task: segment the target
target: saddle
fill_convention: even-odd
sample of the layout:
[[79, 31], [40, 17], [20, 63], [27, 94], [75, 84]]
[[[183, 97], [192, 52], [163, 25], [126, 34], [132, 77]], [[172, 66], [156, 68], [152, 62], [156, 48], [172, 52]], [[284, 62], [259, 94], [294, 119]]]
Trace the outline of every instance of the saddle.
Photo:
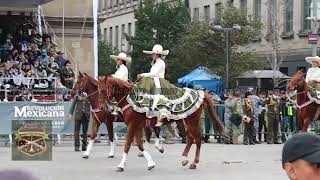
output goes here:
[[318, 103], [316, 104], [320, 104], [320, 83], [316, 83], [311, 86], [309, 86], [308, 95], [309, 99], [313, 102]]

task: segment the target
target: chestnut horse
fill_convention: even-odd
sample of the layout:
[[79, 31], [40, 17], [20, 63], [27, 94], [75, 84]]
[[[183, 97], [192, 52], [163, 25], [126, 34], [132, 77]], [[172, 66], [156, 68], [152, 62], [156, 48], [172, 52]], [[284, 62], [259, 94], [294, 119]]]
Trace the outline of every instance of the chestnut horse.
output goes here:
[[[97, 80], [84, 73], [79, 72], [78, 78], [72, 90], [74, 92], [80, 93], [85, 92], [92, 108], [92, 115], [93, 119], [92, 124], [92, 128], [89, 142], [88, 147], [86, 151], [83, 155], [83, 158], [89, 158], [90, 153], [93, 146], [94, 141], [97, 136], [97, 133], [101, 124], [105, 123], [108, 131], [108, 135], [110, 143], [111, 148], [108, 157], [113, 158], [115, 154], [115, 145], [114, 140], [113, 123], [114, 117], [111, 113], [112, 109], [111, 105], [105, 108], [105, 103], [104, 99], [99, 99], [99, 95], [98, 91]], [[164, 153], [164, 149], [159, 143], [160, 131], [160, 127], [154, 127], [153, 129], [155, 133], [156, 137], [155, 142], [155, 147], [160, 153]], [[146, 143], [150, 142], [151, 132], [149, 127], [145, 128], [147, 142]], [[123, 119], [117, 118], [121, 121]]]
[[298, 115], [299, 122], [301, 131], [306, 132], [311, 121], [318, 120], [319, 120], [320, 106], [314, 102], [311, 101], [308, 96], [308, 86], [306, 82], [304, 76], [306, 74], [301, 71], [298, 71], [291, 79], [288, 84], [288, 88], [297, 90], [296, 107], [297, 107]]
[[[137, 142], [139, 150], [142, 151], [147, 161], [148, 169], [149, 171], [155, 167], [155, 163], [152, 159], [151, 155], [145, 150], [142, 144], [141, 137], [141, 130], [145, 125], [147, 119], [145, 113], [139, 113], [135, 111], [127, 102], [126, 97], [131, 90], [133, 86], [133, 84], [108, 76], [109, 77], [99, 77], [98, 79], [99, 93], [103, 99], [104, 97], [109, 104], [111, 99], [115, 98], [123, 112], [123, 119], [128, 127], [127, 136], [122, 159], [120, 163], [117, 167], [117, 171], [120, 172], [124, 171], [124, 167], [127, 160], [128, 153], [134, 136]], [[182, 166], [186, 166], [188, 163], [188, 153], [194, 141], [196, 145], [196, 152], [195, 157], [192, 163], [189, 168], [192, 169], [196, 169], [196, 166], [199, 161], [200, 157], [201, 140], [200, 125], [200, 119], [205, 103], [209, 106], [211, 118], [214, 124], [217, 128], [219, 132], [225, 135], [223, 126], [215, 110], [215, 106], [213, 101], [208, 93], [205, 93], [204, 103], [193, 113], [188, 116], [187, 118], [179, 120], [185, 125], [187, 138], [187, 144], [182, 154]], [[148, 119], [149, 120], [157, 121], [156, 118]], [[173, 121], [166, 121], [169, 123]]]

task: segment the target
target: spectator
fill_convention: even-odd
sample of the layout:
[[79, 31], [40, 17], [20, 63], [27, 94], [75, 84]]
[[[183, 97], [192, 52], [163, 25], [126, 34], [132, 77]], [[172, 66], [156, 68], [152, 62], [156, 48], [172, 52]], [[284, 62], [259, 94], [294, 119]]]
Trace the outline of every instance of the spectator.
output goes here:
[[16, 65], [12, 67], [10, 71], [10, 74], [12, 79], [11, 83], [12, 81], [11, 85], [16, 86], [14, 87], [19, 88], [22, 84], [23, 75], [22, 74], [18, 66], [17, 67]]
[[62, 84], [69, 89], [72, 89], [74, 83], [74, 79], [75, 75], [73, 70], [71, 66], [71, 63], [68, 59], [65, 63], [63, 70], [62, 68], [61, 76]]
[[2, 45], [1, 50], [1, 56], [2, 54], [1, 58], [5, 58], [9, 56], [10, 55], [13, 48], [13, 43], [12, 45], [11, 39], [7, 38], [6, 41], [6, 43]]
[[41, 56], [38, 57], [38, 60], [40, 64], [41, 65], [46, 67], [48, 65], [49, 61], [49, 56], [47, 54], [47, 50], [46, 49], [42, 49], [42, 53]]
[[31, 35], [29, 37], [29, 42], [34, 42], [38, 44], [42, 43], [41, 42], [41, 36], [37, 31], [36, 29], [32, 29], [31, 31]]
[[297, 134], [287, 141], [284, 146], [282, 152], [282, 166], [291, 180], [320, 180], [320, 138], [314, 134], [306, 133], [300, 133], [302, 134]]
[[247, 144], [254, 145], [255, 143], [253, 137], [254, 139], [254, 107], [252, 99], [253, 99], [252, 94], [251, 92], [246, 92], [245, 94], [243, 106], [244, 120], [244, 134], [243, 141], [244, 145], [249, 145]]
[[33, 87], [35, 83], [35, 77], [33, 73], [32, 72], [31, 68], [28, 70], [27, 70], [23, 79], [22, 82], [23, 85], [28, 88], [28, 89]]
[[36, 80], [35, 88], [47, 88], [48, 86], [47, 77], [47, 73], [44, 67], [45, 66], [40, 65], [37, 69], [35, 74]]
[[55, 62], [55, 58], [52, 56], [51, 58], [50, 56], [50, 61], [47, 67], [47, 71], [49, 84], [49, 87], [52, 87], [53, 79], [54, 77], [58, 77], [59, 75], [59, 71], [58, 73], [59, 68], [58, 64]]
[[58, 64], [60, 69], [62, 69], [66, 61], [66, 59], [64, 59], [63, 55], [64, 53], [60, 51], [58, 51], [57, 54], [58, 55], [56, 59], [56, 63]]

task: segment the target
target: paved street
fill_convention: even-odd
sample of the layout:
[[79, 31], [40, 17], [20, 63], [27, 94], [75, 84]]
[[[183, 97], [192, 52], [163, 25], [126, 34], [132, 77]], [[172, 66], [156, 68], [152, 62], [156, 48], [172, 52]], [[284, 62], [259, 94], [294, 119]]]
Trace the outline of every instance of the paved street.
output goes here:
[[[173, 179], [178, 180], [193, 180], [197, 179], [224, 180], [283, 180], [287, 178], [281, 168], [280, 156], [282, 145], [258, 145], [254, 146], [232, 145], [207, 144], [203, 144], [201, 161], [197, 170], [190, 170], [180, 165], [181, 153], [184, 145], [180, 144], [168, 145], [164, 145], [166, 152], [160, 155], [155, 149], [151, 148], [151, 153], [156, 163], [156, 168], [151, 171], [147, 171], [145, 159], [137, 157], [137, 147], [133, 146], [131, 153], [129, 154], [128, 165], [124, 173], [119, 173], [115, 172], [115, 167], [120, 161], [122, 146], [117, 146], [117, 155], [115, 159], [107, 159], [108, 146], [101, 144], [97, 144], [94, 148], [90, 159], [86, 160], [81, 158], [82, 152], [72, 152], [73, 148], [69, 145], [65, 145], [53, 148], [53, 160], [49, 162], [23, 162], [11, 161], [11, 152], [9, 147], [0, 147], [0, 169], [20, 169], [32, 172], [36, 176], [41, 180], [81, 180], [132, 179], [169, 180]], [[195, 151], [192, 151], [188, 157], [193, 157]], [[229, 164], [223, 161], [233, 162]]]

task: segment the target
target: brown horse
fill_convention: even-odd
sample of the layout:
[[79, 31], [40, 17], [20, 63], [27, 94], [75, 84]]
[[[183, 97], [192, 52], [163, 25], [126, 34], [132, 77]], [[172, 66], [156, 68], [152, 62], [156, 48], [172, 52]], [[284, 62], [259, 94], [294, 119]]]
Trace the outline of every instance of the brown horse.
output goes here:
[[[117, 167], [117, 171], [123, 171], [127, 158], [130, 147], [134, 137], [137, 141], [139, 150], [142, 151], [148, 163], [148, 170], [154, 169], [155, 164], [151, 156], [144, 148], [142, 144], [141, 137], [141, 129], [145, 126], [147, 117], [146, 119], [145, 113], [141, 113], [135, 112], [131, 106], [128, 103], [126, 99], [127, 94], [132, 90], [133, 84], [128, 83], [118, 79], [111, 77], [99, 77], [98, 79], [99, 93], [103, 99], [104, 97], [107, 103], [110, 103], [111, 98], [115, 98], [123, 112], [123, 119], [128, 127], [126, 143], [124, 149], [122, 160]], [[220, 133], [224, 133], [223, 130], [223, 126], [215, 110], [215, 106], [213, 101], [208, 93], [205, 93], [204, 103], [193, 113], [186, 118], [178, 121], [183, 121], [186, 129], [187, 139], [187, 144], [183, 152], [182, 157], [182, 165], [185, 166], [188, 164], [188, 153], [194, 141], [196, 145], [196, 154], [192, 164], [190, 165], [189, 169], [195, 169], [200, 157], [201, 140], [200, 125], [200, 119], [205, 103], [209, 106], [211, 116], [214, 124], [217, 128]], [[150, 120], [157, 121], [154, 117], [153, 119], [148, 119]], [[171, 123], [168, 120], [167, 123]]]
[[[113, 124], [114, 116], [111, 114], [112, 110], [112, 105], [105, 107], [105, 103], [104, 99], [99, 99], [99, 95], [98, 91], [97, 80], [84, 73], [79, 72], [78, 78], [72, 90], [74, 92], [80, 93], [85, 92], [92, 108], [92, 118], [93, 116], [92, 128], [89, 142], [87, 150], [83, 155], [83, 158], [89, 158], [90, 153], [95, 139], [97, 137], [97, 133], [101, 124], [105, 123], [108, 131], [108, 135], [111, 147], [110, 152], [108, 156], [109, 158], [113, 158], [115, 154], [115, 146], [114, 139]], [[155, 143], [155, 147], [160, 153], [164, 153], [164, 148], [160, 145], [159, 141], [160, 133], [160, 128], [156, 127], [152, 128], [146, 127], [145, 129], [147, 142], [150, 142], [151, 132], [150, 128], [154, 130], [156, 136]], [[120, 122], [123, 122], [121, 118], [118, 118]]]
[[301, 71], [298, 71], [291, 79], [288, 84], [288, 88], [297, 90], [297, 96], [296, 105], [298, 113], [298, 117], [301, 131], [306, 132], [308, 128], [310, 122], [314, 120], [319, 120], [319, 114], [316, 112], [319, 111], [319, 105], [311, 101], [308, 96], [308, 86], [306, 82], [304, 76], [306, 74]]

